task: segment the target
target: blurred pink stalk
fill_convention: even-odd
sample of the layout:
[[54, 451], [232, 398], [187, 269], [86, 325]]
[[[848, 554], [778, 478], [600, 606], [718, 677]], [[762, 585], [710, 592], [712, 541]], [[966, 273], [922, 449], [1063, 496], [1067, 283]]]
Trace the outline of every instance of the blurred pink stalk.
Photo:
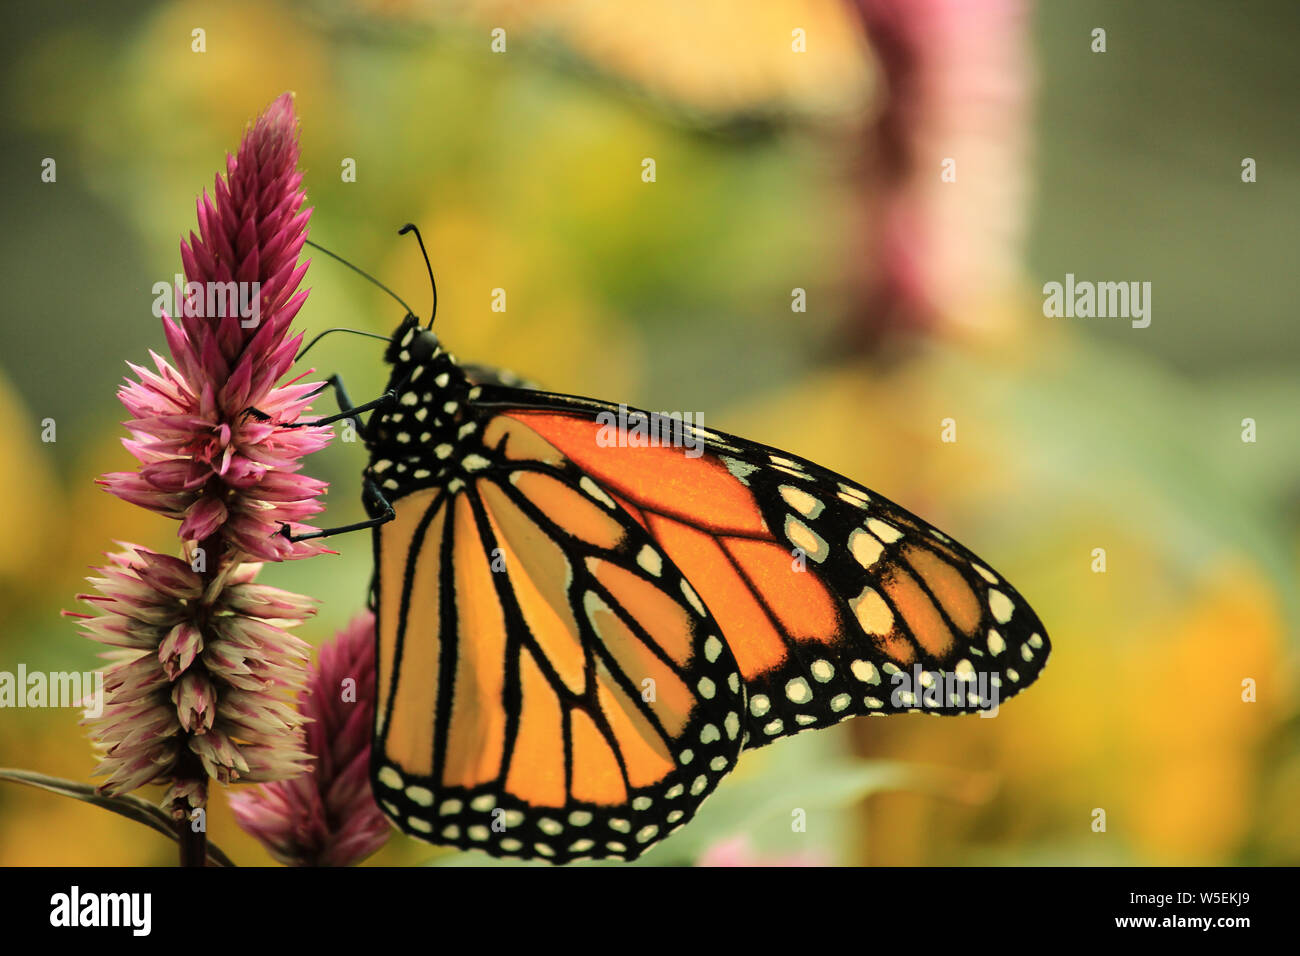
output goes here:
[[389, 838], [390, 826], [372, 797], [368, 775], [375, 701], [374, 616], [365, 611], [321, 649], [319, 662], [299, 700], [299, 711], [311, 721], [307, 726], [307, 750], [316, 760], [310, 773], [233, 795], [229, 799], [239, 826], [257, 838], [278, 861], [292, 866], [343, 866], [355, 864], [372, 854]]
[[[854, 251], [854, 273], [861, 278], [860, 312], [853, 317], [849, 337], [863, 347], [885, 333], [983, 321], [977, 305], [1016, 286], [1027, 196], [1028, 113], [1032, 71], [1028, 45], [1029, 16], [1027, 0], [853, 0], [881, 69], [885, 92], [884, 106], [868, 133], [869, 165], [863, 182], [864, 240]], [[956, 180], [947, 183], [942, 177], [948, 159]]]

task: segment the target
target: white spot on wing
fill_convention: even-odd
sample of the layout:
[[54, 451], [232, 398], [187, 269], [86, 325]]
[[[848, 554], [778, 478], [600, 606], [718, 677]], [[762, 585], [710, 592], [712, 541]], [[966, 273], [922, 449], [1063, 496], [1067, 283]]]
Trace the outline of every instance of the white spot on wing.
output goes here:
[[883, 545], [876, 537], [860, 529], [854, 529], [849, 536], [848, 543], [850, 551], [857, 562], [865, 569], [869, 569], [879, 560], [883, 553]]
[[867, 528], [877, 537], [882, 541], [888, 544], [897, 541], [903, 537], [903, 533], [892, 525], [878, 519], [872, 518], [867, 521]]
[[579, 482], [580, 487], [590, 496], [603, 504], [613, 511], [616, 507], [615, 503], [590, 477], [583, 475]]
[[788, 541], [796, 547], [800, 548], [806, 555], [819, 563], [824, 562], [829, 554], [829, 548], [826, 542], [822, 537], [793, 515], [787, 513], [785, 525], [785, 534]]
[[721, 456], [721, 460], [731, 475], [744, 484], [748, 485], [748, 476], [758, 469], [758, 467], [743, 461], [726, 456]]
[[637, 564], [644, 570], [657, 577], [662, 573], [662, 559], [658, 552], [651, 546], [647, 544], [643, 546], [637, 556]]
[[842, 496], [846, 496], [857, 500], [864, 503], [870, 500], [869, 496], [865, 492], [858, 488], [841, 482], [839, 486]]
[[854, 676], [861, 682], [875, 685], [880, 683], [880, 673], [872, 662], [860, 659], [852, 663], [850, 669]]
[[787, 697], [792, 703], [800, 704], [809, 702], [812, 698], [812, 692], [808, 684], [804, 678], [800, 677], [791, 680], [786, 684], [785, 691]]
[[684, 596], [698, 614], [702, 617], [706, 615], [706, 610], [692, 586], [684, 578], [681, 583], [681, 589]]
[[421, 806], [428, 807], [433, 804], [433, 795], [432, 791], [424, 787], [413, 785], [406, 788], [405, 793], [406, 797], [414, 803]]
[[807, 517], [816, 518], [824, 508], [823, 503], [807, 492], [790, 485], [781, 485], [778, 489], [784, 501], [792, 508]]
[[997, 622], [1005, 624], [1011, 619], [1014, 609], [1013, 602], [1003, 593], [995, 589], [990, 589], [988, 596], [988, 604]]

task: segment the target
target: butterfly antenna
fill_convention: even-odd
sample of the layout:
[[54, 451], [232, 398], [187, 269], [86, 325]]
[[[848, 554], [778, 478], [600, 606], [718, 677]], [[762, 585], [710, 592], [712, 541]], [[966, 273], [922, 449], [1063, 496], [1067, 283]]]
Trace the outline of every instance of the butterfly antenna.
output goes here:
[[399, 230], [399, 235], [403, 235], [409, 232], [413, 232], [421, 249], [429, 276], [433, 294], [433, 307], [427, 328], [431, 328], [436, 315], [437, 303], [437, 289], [428, 255], [418, 228], [413, 223], [408, 223]]
[[381, 282], [366, 272], [350, 262], [320, 245], [310, 240], [304, 240], [304, 243], [322, 252], [346, 266], [387, 293], [391, 297], [406, 309], [408, 314], [414, 314], [413, 310], [394, 292]]
[[294, 359], [295, 363], [303, 358], [307, 351], [325, 336], [337, 332], [347, 332], [377, 339], [387, 342], [391, 339], [386, 336], [360, 330], [339, 327], [329, 329], [322, 332], [315, 336], [298, 354]]

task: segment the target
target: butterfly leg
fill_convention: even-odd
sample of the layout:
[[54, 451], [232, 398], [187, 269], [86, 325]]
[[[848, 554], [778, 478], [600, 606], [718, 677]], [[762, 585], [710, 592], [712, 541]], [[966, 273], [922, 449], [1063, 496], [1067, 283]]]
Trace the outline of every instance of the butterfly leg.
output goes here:
[[[335, 374], [328, 377], [320, 386], [317, 393], [330, 386], [334, 389], [337, 401], [341, 410], [338, 414], [308, 421], [283, 423], [281, 427], [292, 428], [329, 425], [344, 419], [351, 419], [359, 431], [362, 426], [360, 420], [356, 416], [363, 412], [386, 406], [395, 401], [401, 386], [391, 388], [379, 397], [359, 406], [353, 406], [339, 376]], [[251, 405], [244, 413], [261, 421], [269, 421], [271, 416]]]
[[373, 505], [382, 511], [380, 515], [371, 519], [343, 526], [321, 530], [299, 535], [291, 533], [288, 524], [282, 524], [277, 534], [293, 542], [326, 537], [376, 527], [394, 519], [395, 511], [378, 486], [370, 477], [365, 477], [363, 485], [363, 495], [367, 505]]
[[357, 428], [361, 430], [361, 422], [356, 416], [363, 412], [389, 405], [396, 400], [397, 389], [390, 389], [377, 398], [359, 406], [353, 406], [339, 376], [335, 374], [328, 377], [320, 388], [333, 387], [341, 412], [335, 415], [309, 421], [288, 423], [284, 427], [325, 426], [344, 419], [352, 419]]

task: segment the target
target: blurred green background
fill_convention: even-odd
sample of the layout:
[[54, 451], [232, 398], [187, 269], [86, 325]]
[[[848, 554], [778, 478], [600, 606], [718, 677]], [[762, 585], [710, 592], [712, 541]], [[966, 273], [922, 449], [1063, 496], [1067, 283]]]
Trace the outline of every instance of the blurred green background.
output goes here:
[[[794, 451], [858, 479], [951, 532], [1014, 581], [1050, 629], [1055, 656], [1038, 684], [992, 719], [855, 721], [751, 753], [697, 821], [645, 857], [645, 862], [1244, 864], [1300, 863], [1300, 712], [1295, 701], [1300, 455], [1295, 209], [1300, 208], [1296, 5], [1285, 2], [1045, 3], [1036, 8], [1010, 0], [671, 0], [651, 5], [557, 2], [123, 2], [99, 5], [18, 0], [1, 35], [4, 309], [0, 338], [0, 670], [86, 670], [97, 649], [63, 618], [91, 565], [119, 539], [174, 550], [175, 525], [99, 492], [94, 476], [131, 466], [114, 391], [127, 367], [164, 348], [151, 288], [180, 270], [177, 240], [195, 226], [194, 204], [254, 116], [285, 89], [297, 92], [312, 238], [375, 274], [427, 313], [425, 266], [398, 226], [420, 223], [439, 279], [438, 332], [462, 358], [510, 367], [554, 389], [701, 415], [705, 424]], [[0, 786], [0, 864], [169, 864], [173, 845], [136, 824], [60, 797]], [[94, 762], [73, 710], [0, 710], [0, 764], [86, 780]], [[341, 539], [340, 555], [266, 569], [262, 580], [321, 598], [320, 616], [300, 632], [318, 644], [362, 606], [370, 570], [369, 542]], [[402, 310], [335, 262], [316, 256], [298, 328], [392, 331]], [[1152, 282], [1152, 323], [1042, 316], [1042, 285], [1070, 272], [1080, 279]], [[381, 343], [334, 335], [310, 356], [320, 374], [340, 371], [357, 401], [382, 389]], [[325, 525], [357, 520], [362, 448], [338, 443], [307, 464], [332, 485]], [[209, 836], [241, 864], [270, 861], [234, 824], [217, 791]], [[418, 863], [445, 853], [396, 835], [371, 863]], [[791, 833], [793, 807], [808, 810], [808, 832]], [[1244, 157], [1257, 161], [1258, 182], [1241, 182]], [[40, 181], [44, 158], [56, 159], [57, 182]], [[494, 27], [506, 30], [506, 53], [490, 50]], [[807, 312], [791, 312], [793, 289], [806, 290]], [[490, 310], [495, 288], [508, 291], [505, 313]], [[642, 182], [643, 158], [656, 160], [656, 182]], [[1107, 811], [1107, 832], [1092, 831], [1094, 808]], [[40, 441], [46, 418], [57, 422], [57, 442]], [[1244, 418], [1256, 421], [1258, 441], [1242, 442]], [[192, 52], [193, 29], [205, 30], [206, 52]], [[939, 440], [952, 417], [958, 442]]]

